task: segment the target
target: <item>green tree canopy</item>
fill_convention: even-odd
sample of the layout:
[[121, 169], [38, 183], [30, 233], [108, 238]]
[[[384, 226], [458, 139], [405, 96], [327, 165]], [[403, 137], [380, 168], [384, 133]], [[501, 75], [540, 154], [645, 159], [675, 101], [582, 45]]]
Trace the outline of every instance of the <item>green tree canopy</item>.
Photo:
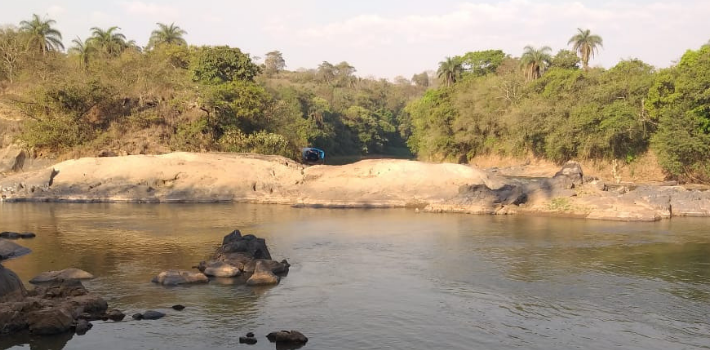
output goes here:
[[38, 52], [44, 54], [49, 51], [59, 51], [64, 50], [64, 46], [62, 42], [62, 34], [52, 26], [57, 22], [51, 19], [42, 19], [38, 14], [33, 14], [31, 21], [20, 21], [20, 30], [29, 34], [30, 47], [36, 48]]
[[286, 66], [286, 63], [281, 52], [279, 51], [272, 51], [267, 53], [265, 58], [264, 65], [264, 71], [267, 76], [272, 76], [284, 70]]
[[97, 27], [92, 27], [91, 30], [92, 34], [87, 43], [100, 52], [110, 56], [119, 56], [124, 50], [130, 46], [130, 42], [127, 41], [125, 35], [119, 32], [120, 28], [116, 26], [112, 26], [105, 30]]
[[520, 61], [522, 67], [524, 68], [525, 74], [528, 80], [538, 79], [550, 64], [552, 60], [551, 54], [551, 49], [549, 46], [545, 46], [538, 48], [529, 45], [524, 48], [524, 51]]
[[153, 48], [159, 45], [167, 44], [172, 45], [187, 45], [187, 41], [182, 37], [188, 33], [178, 26], [173, 23], [169, 24], [157, 23], [158, 29], [152, 31], [148, 44], [148, 48]]
[[460, 57], [446, 57], [445, 61], [439, 62], [439, 67], [437, 71], [438, 77], [445, 82], [447, 87], [449, 87], [455, 83], [459, 78], [463, 71], [463, 69]]
[[259, 66], [253, 63], [249, 55], [244, 53], [238, 48], [234, 48], [227, 46], [203, 46], [196, 49], [193, 53], [190, 66], [195, 81], [207, 84], [218, 84], [228, 82], [241, 80], [246, 81], [253, 81], [254, 77], [259, 74], [260, 70]]
[[569, 39], [568, 44], [572, 44], [575, 51], [579, 53], [585, 71], [589, 69], [589, 60], [594, 57], [596, 51], [601, 47], [603, 47], [603, 39], [598, 35], [591, 34], [589, 29], [584, 30], [578, 27], [578, 33], [573, 36]]
[[476, 76], [483, 76], [487, 74], [494, 73], [501, 64], [507, 55], [501, 50], [487, 50], [483, 51], [467, 52], [461, 59], [463, 69], [467, 72]]

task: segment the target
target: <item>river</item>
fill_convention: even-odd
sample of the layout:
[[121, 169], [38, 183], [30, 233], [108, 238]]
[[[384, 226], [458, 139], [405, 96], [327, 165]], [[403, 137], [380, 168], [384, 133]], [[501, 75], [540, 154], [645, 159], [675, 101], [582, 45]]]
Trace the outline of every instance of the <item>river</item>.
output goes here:
[[[151, 309], [163, 310], [169, 315], [158, 321], [96, 322], [87, 335], [32, 339], [0, 337], [0, 348], [25, 349], [275, 349], [264, 336], [273, 330], [298, 329], [311, 339], [303, 349], [710, 349], [710, 218], [676, 219], [653, 223], [629, 223], [526, 216], [478, 216], [447, 214], [420, 214], [410, 210], [340, 210], [295, 208], [273, 205], [219, 204], [84, 204], [0, 203], [0, 230], [36, 232], [36, 239], [17, 241], [33, 250], [32, 254], [3, 263], [26, 281], [41, 272], [77, 266], [98, 277], [85, 283], [88, 289], [106, 298], [110, 307], [124, 310], [127, 315]], [[273, 259], [287, 259], [292, 265], [289, 275], [276, 287], [256, 288], [229, 284], [229, 280], [216, 280], [207, 285], [171, 288], [150, 284], [151, 278], [164, 269], [189, 269], [210, 255], [226, 234], [235, 229], [266, 238]], [[258, 345], [238, 344], [238, 337], [250, 331], [258, 335]], [[188, 307], [180, 313], [169, 308], [178, 303]]]

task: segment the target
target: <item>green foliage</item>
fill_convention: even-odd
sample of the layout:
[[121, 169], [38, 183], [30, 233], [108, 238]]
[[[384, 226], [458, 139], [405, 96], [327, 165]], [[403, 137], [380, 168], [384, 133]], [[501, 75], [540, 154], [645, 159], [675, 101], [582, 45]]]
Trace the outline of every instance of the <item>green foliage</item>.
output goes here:
[[652, 143], [661, 164], [671, 175], [682, 180], [710, 181], [710, 124], [710, 46], [703, 46], [700, 50], [686, 52], [677, 66], [662, 71], [656, 78], [650, 91], [646, 105], [652, 118], [658, 121], [658, 130], [652, 139]]
[[550, 68], [573, 69], [578, 69], [581, 61], [577, 54], [573, 51], [562, 49], [553, 57], [550, 64]]
[[502, 50], [487, 50], [483, 51], [468, 52], [460, 59], [464, 70], [470, 74], [477, 76], [483, 76], [495, 72], [507, 56]]
[[223, 150], [229, 152], [252, 153], [287, 156], [288, 157], [293, 156], [293, 151], [285, 137], [279, 134], [269, 133], [263, 130], [255, 133], [247, 135], [237, 129], [227, 131], [220, 139], [219, 142]]
[[248, 54], [242, 53], [240, 49], [226, 46], [217, 46], [215, 47], [203, 46], [193, 50], [190, 67], [195, 81], [205, 84], [218, 84], [240, 80], [249, 81], [253, 81], [254, 77], [260, 73], [260, 67], [252, 62]]

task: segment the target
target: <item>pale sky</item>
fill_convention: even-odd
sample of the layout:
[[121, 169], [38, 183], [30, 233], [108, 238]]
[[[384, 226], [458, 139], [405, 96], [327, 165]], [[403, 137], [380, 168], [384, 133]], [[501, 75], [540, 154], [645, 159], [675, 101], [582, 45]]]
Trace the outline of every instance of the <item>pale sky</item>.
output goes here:
[[89, 37], [91, 27], [119, 26], [122, 33], [142, 46], [146, 44], [156, 22], [175, 23], [187, 31], [186, 39], [190, 44], [227, 45], [238, 47], [253, 56], [263, 57], [266, 52], [277, 50], [282, 52], [287, 64], [287, 69], [314, 68], [324, 60], [333, 63], [347, 61], [357, 69], [357, 75], [390, 78], [401, 75], [409, 79], [413, 74], [428, 70], [435, 70], [444, 57], [478, 50], [499, 49], [518, 57], [526, 45], [551, 46], [554, 52], [567, 46], [567, 42], [580, 26], [604, 37], [604, 47], [591, 63], [605, 67], [612, 66], [621, 59], [638, 58], [657, 67], [668, 67], [688, 49], [696, 49], [710, 40], [710, 27], [706, 24], [710, 14], [710, 0], [645, 1], [639, 0], [583, 0], [573, 1], [551, 0], [304, 0], [202, 0], [198, 1], [174, 0], [131, 1], [113, 0], [0, 0], [0, 25], [17, 24], [35, 13], [55, 19], [67, 48], [74, 37]]

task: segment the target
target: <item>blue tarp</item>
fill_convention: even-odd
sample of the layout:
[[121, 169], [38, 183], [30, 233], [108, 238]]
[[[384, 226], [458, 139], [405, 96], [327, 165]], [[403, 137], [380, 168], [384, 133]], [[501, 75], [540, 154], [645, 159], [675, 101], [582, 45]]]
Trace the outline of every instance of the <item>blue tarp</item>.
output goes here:
[[313, 162], [319, 162], [324, 161], [325, 157], [325, 153], [323, 150], [316, 148], [308, 147], [310, 148], [303, 148], [302, 151], [302, 157], [304, 161]]

